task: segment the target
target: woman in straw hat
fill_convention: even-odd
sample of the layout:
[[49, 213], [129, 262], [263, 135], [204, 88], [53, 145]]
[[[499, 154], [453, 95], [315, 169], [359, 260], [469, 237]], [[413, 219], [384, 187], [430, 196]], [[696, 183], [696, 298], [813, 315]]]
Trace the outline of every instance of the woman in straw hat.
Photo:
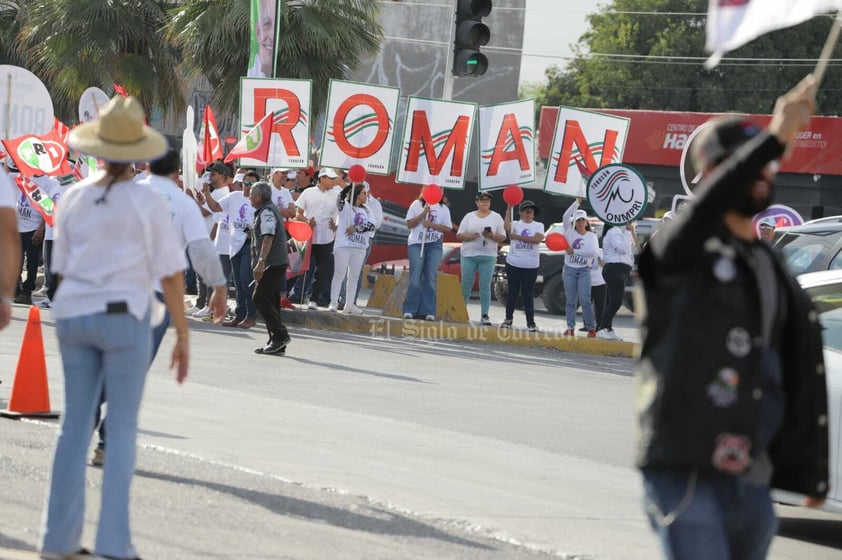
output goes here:
[[187, 326], [183, 311], [183, 271], [187, 265], [163, 199], [157, 193], [134, 182], [132, 161], [146, 161], [163, 155], [168, 147], [163, 136], [144, 124], [144, 112], [135, 98], [115, 97], [103, 108], [97, 121], [78, 126], [70, 134], [69, 147], [105, 160], [105, 168], [67, 191], [56, 214], [53, 267], [60, 281], [51, 310], [56, 323], [65, 381], [65, 409], [55, 451], [41, 543], [42, 558], [67, 558], [84, 551], [79, 547], [84, 520], [86, 455], [93, 427], [94, 415], [103, 385], [109, 406], [107, 439], [108, 457], [104, 467], [101, 509], [95, 544], [96, 553], [107, 558], [136, 558], [129, 527], [129, 491], [135, 464], [138, 413], [151, 351], [154, 282], [160, 280], [178, 338], [171, 358], [179, 384], [186, 378], [189, 358]]

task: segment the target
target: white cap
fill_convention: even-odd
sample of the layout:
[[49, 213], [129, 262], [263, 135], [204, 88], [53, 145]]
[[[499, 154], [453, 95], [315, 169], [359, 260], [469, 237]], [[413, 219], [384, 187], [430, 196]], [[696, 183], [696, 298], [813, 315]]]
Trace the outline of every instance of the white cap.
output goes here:
[[297, 172], [293, 170], [291, 170], [287, 172], [286, 177], [288, 179], [293, 179], [297, 178]]
[[758, 225], [761, 226], [765, 226], [773, 228], [773, 229], [776, 228], [776, 221], [771, 217], [764, 217], [764, 218], [760, 220]]
[[572, 220], [575, 223], [577, 220], [582, 219], [587, 219], [587, 215], [586, 211], [582, 210], [576, 210], [573, 215]]
[[270, 177], [274, 175], [276, 173], [286, 173], [288, 170], [288, 168], [274, 168], [271, 173], [270, 176]]
[[334, 179], [338, 178], [338, 176], [332, 168], [327, 167], [320, 169], [318, 176], [319, 178], [327, 176], [328, 177], [332, 179]]
[[237, 173], [233, 178], [233, 182], [242, 182], [244, 178], [245, 174], [243, 173]]

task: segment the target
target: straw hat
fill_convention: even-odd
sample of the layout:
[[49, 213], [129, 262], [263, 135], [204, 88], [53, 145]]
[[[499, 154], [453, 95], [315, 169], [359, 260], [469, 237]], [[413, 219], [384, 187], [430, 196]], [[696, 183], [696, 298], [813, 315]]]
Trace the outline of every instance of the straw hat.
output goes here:
[[135, 97], [124, 97], [117, 95], [100, 111], [98, 119], [89, 123], [82, 124], [71, 130], [68, 143], [70, 148], [112, 162], [146, 161], [155, 159], [166, 153], [168, 145], [164, 136], [150, 127], [144, 124], [144, 111]]

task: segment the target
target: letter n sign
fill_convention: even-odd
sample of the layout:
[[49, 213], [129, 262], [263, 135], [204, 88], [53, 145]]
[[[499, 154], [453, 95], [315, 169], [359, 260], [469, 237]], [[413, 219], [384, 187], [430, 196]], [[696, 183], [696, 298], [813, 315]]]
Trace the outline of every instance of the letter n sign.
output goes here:
[[630, 119], [616, 116], [563, 107], [559, 111], [544, 191], [571, 196], [584, 196], [583, 171], [588, 175], [598, 168], [611, 163], [621, 162], [627, 137]]

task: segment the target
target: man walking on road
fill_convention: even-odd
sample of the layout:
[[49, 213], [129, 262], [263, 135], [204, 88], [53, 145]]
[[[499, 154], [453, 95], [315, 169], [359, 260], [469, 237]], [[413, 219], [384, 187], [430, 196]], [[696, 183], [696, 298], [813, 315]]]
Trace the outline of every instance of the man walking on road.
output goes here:
[[272, 202], [272, 189], [268, 183], [260, 182], [251, 187], [250, 202], [255, 209], [255, 215], [252, 230], [253, 274], [256, 282], [253, 298], [255, 305], [265, 320], [269, 338], [267, 346], [254, 350], [259, 354], [284, 354], [290, 338], [281, 318], [279, 293], [289, 263], [287, 249], [287, 241], [284, 223], [278, 209]]
[[772, 204], [775, 163], [791, 147], [798, 133], [806, 128], [814, 108], [815, 81], [810, 76], [778, 100], [767, 132], [739, 117], [720, 118], [702, 133], [692, 148], [696, 169], [704, 174], [693, 204], [649, 242], [638, 263], [646, 299], [641, 356], [637, 369], [638, 385], [639, 437], [636, 460], [643, 473], [647, 514], [668, 559], [720, 559], [764, 559], [777, 527], [770, 497], [770, 486], [806, 495], [805, 506], [821, 506], [828, 489], [827, 403], [820, 329], [812, 304], [769, 247], [755, 238], [751, 217]]

